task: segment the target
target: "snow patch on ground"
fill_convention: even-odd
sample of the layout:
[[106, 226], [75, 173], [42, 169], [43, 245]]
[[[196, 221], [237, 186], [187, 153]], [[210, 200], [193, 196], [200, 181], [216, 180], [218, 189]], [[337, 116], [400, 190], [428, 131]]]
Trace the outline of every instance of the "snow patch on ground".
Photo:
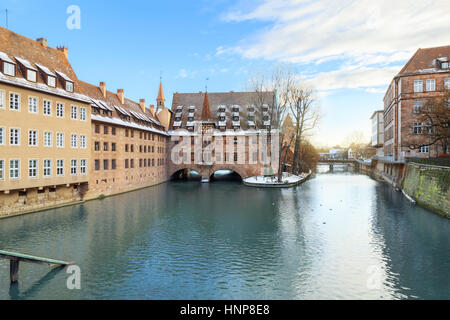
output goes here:
[[278, 178], [276, 176], [270, 177], [259, 176], [255, 177], [251, 177], [244, 179], [244, 182], [253, 184], [266, 185], [276, 185], [293, 184], [298, 183], [305, 179], [309, 176], [310, 173], [303, 173], [298, 176], [285, 173], [283, 173], [282, 182], [278, 182]]

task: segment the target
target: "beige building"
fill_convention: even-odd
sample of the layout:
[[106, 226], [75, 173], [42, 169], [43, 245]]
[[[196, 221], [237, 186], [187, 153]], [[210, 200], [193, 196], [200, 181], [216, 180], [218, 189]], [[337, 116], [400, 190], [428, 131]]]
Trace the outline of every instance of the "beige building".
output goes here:
[[91, 104], [88, 98], [80, 93], [79, 82], [68, 60], [68, 50], [64, 47], [56, 49], [47, 47], [46, 39], [31, 40], [0, 27], [0, 215], [32, 211], [43, 208], [75, 202], [81, 200], [87, 188], [91, 159], [91, 126], [90, 122], [91, 112]]
[[[168, 135], [164, 128], [169, 124], [160, 122], [153, 111], [153, 106], [147, 108], [143, 99], [138, 103], [124, 97], [123, 88], [114, 93], [107, 90], [105, 82], [100, 82], [99, 87], [84, 82], [80, 82], [82, 92], [91, 98], [92, 120], [91, 160], [89, 176], [89, 186], [86, 199], [90, 199], [102, 196], [106, 196], [154, 185], [167, 181], [166, 158], [166, 146]], [[163, 85], [160, 85], [160, 94], [157, 100], [159, 113], [163, 115], [169, 112], [165, 110], [164, 101], [160, 100]]]

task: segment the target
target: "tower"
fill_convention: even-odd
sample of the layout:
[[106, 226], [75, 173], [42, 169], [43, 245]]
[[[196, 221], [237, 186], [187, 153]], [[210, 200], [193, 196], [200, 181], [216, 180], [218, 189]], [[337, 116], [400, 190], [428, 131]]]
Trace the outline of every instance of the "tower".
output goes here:
[[160, 81], [160, 83], [158, 95], [156, 100], [157, 102], [157, 106], [156, 110], [163, 109], [165, 106], [165, 100], [163, 92], [162, 81]]

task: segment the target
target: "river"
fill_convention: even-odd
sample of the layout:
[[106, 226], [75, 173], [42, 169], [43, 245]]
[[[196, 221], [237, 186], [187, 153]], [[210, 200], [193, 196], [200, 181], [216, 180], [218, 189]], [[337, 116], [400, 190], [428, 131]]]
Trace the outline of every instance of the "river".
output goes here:
[[450, 299], [450, 220], [412, 204], [389, 186], [363, 175], [337, 170], [331, 173], [324, 166], [314, 178], [294, 189], [253, 189], [235, 181], [220, 181], [209, 184], [194, 182], [172, 182], [146, 189], [69, 207], [0, 220], [0, 249], [77, 262], [81, 272], [81, 290], [68, 290], [66, 284], [68, 276], [65, 269], [52, 271], [46, 266], [20, 263], [19, 285], [9, 285], [9, 261], [0, 260], [0, 299]]

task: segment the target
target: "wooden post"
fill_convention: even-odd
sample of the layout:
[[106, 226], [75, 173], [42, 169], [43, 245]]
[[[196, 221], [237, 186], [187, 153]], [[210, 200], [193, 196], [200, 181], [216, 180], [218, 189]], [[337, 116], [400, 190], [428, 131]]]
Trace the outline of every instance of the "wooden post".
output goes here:
[[10, 277], [11, 283], [15, 283], [18, 282], [19, 270], [19, 261], [17, 260], [11, 259], [10, 262]]

